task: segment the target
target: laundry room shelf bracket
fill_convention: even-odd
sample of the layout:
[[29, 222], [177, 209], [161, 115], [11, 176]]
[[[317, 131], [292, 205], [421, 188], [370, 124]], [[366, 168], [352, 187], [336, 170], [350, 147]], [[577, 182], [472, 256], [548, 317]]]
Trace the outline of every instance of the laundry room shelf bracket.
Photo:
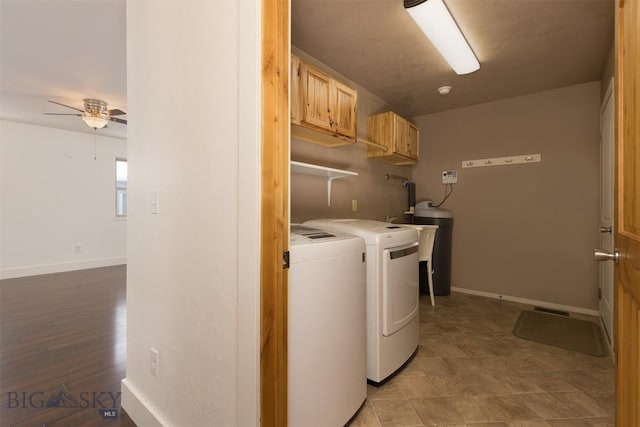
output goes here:
[[327, 181], [327, 203], [330, 207], [331, 199], [332, 180], [353, 176], [358, 176], [357, 172], [342, 170], [313, 164], [291, 161], [291, 172], [325, 177]]

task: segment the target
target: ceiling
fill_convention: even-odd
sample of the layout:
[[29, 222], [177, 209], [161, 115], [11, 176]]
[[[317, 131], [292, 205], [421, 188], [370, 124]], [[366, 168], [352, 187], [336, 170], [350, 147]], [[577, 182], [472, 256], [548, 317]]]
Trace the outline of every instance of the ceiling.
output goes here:
[[[457, 76], [440, 57], [403, 8], [401, 0], [292, 0], [292, 43], [385, 100], [398, 112], [409, 117], [600, 79], [613, 39], [613, 0], [445, 0], [480, 61], [482, 69], [469, 75]], [[0, 118], [89, 133], [94, 132], [76, 116], [45, 116], [44, 112], [73, 112], [46, 101], [51, 100], [82, 108], [85, 97], [105, 100], [111, 108], [126, 110], [126, 53], [125, 0], [0, 0]], [[99, 134], [126, 138], [126, 126], [111, 122], [107, 129], [98, 130]], [[439, 96], [435, 90], [443, 85], [454, 86], [448, 96]]]
[[[85, 97], [107, 101], [109, 108], [118, 108], [126, 111], [126, 51], [125, 0], [0, 0], [0, 118], [58, 128], [90, 133], [94, 132], [77, 116], [45, 116], [43, 112], [62, 113], [74, 113], [74, 111], [46, 102], [52, 100], [82, 109]], [[125, 138], [127, 126], [110, 122], [107, 129], [99, 129], [97, 134]]]
[[[314, 57], [388, 102], [398, 113], [410, 117], [592, 81], [600, 80], [613, 42], [614, 20], [614, 0], [444, 0], [479, 60], [481, 67], [479, 71], [461, 77], [455, 74], [404, 9], [402, 0], [292, 0], [292, 44]], [[454, 87], [449, 95], [440, 96], [435, 89], [446, 84]]]

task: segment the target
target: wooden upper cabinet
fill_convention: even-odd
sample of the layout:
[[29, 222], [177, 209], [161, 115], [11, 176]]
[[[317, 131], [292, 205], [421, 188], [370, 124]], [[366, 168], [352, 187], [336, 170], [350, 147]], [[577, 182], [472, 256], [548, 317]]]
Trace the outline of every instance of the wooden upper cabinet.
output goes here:
[[312, 66], [304, 63], [296, 57], [292, 55], [291, 111], [292, 137], [303, 140], [327, 146], [334, 146], [355, 143], [357, 134], [357, 91], [334, 79], [327, 74]]
[[369, 158], [374, 158], [389, 163], [397, 165], [410, 164], [416, 163], [419, 158], [419, 131], [417, 126], [395, 113], [390, 111], [368, 117], [368, 137], [370, 141], [385, 146], [385, 149], [380, 149], [369, 146], [367, 152]]

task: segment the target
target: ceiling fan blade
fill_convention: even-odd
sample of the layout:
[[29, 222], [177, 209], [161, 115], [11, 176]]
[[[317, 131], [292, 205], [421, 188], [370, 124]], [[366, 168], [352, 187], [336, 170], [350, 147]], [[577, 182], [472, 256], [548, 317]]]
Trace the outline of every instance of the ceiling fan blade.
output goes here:
[[112, 116], [122, 115], [126, 115], [127, 113], [119, 109], [110, 109], [112, 110], [108, 110], [109, 115]]
[[44, 115], [61, 115], [78, 116], [82, 116], [82, 114], [70, 113], [49, 113], [45, 112]]
[[123, 124], [127, 125], [127, 120], [113, 117], [112, 117], [107, 118], [111, 121], [112, 121]]
[[48, 102], [62, 106], [73, 109], [80, 112], [84, 113], [84, 110], [74, 107], [70, 106], [54, 101], [49, 100]]

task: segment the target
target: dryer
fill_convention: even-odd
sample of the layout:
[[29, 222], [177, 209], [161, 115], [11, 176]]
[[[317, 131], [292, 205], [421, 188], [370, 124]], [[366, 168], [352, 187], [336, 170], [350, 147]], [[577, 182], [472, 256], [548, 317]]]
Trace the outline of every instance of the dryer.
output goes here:
[[329, 232], [316, 228], [292, 224], [290, 236], [289, 300], [288, 315], [288, 420], [291, 427], [310, 427], [341, 426], [347, 424], [364, 402], [367, 395], [366, 356], [366, 288], [365, 243], [362, 238], [339, 231]]
[[407, 363], [417, 351], [419, 338], [419, 325], [418, 320], [419, 306], [418, 231], [390, 223], [359, 219], [318, 219], [305, 222], [305, 225], [320, 227], [330, 230], [337, 230], [363, 237], [366, 243], [366, 272], [367, 281], [366, 300], [367, 322], [367, 379], [375, 385], [379, 385], [389, 379]]

